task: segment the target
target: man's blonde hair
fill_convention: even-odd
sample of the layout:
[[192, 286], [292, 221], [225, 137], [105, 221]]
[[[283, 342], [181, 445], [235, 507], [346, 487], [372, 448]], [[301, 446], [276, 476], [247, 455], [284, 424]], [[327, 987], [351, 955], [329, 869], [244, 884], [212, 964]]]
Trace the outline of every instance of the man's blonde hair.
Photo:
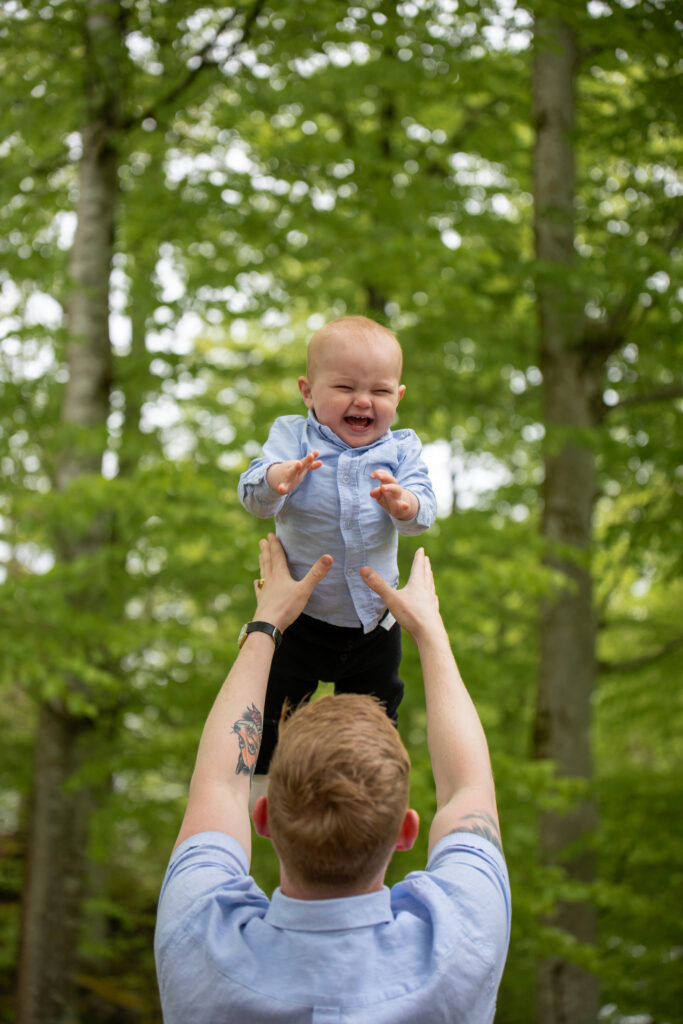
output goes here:
[[313, 334], [309, 342], [307, 357], [307, 376], [312, 376], [315, 365], [315, 359], [316, 353], [324, 343], [347, 337], [351, 334], [369, 346], [379, 339], [392, 342], [396, 348], [398, 376], [400, 380], [403, 359], [401, 346], [395, 334], [389, 329], [367, 317], [359, 315], [349, 315], [330, 321]]
[[271, 839], [291, 879], [316, 887], [332, 886], [341, 891], [372, 881], [391, 857], [408, 806], [410, 760], [396, 729], [377, 700], [367, 695], [344, 694], [323, 697], [300, 708], [280, 724], [279, 740], [270, 766], [268, 798], [268, 821]]

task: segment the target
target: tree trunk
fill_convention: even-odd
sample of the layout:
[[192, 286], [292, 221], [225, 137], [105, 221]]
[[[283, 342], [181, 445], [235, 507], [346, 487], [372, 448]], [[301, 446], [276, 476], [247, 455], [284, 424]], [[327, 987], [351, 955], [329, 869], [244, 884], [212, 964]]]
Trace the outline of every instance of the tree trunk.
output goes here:
[[[538, 302], [540, 325], [540, 363], [542, 368], [547, 439], [542, 530], [546, 545], [546, 564], [555, 570], [560, 580], [541, 608], [541, 643], [534, 745], [535, 757], [554, 760], [559, 774], [590, 780], [592, 773], [591, 744], [591, 696], [596, 671], [595, 626], [589, 557], [596, 486], [594, 456], [582, 433], [593, 426], [594, 395], [599, 382], [595, 370], [582, 356], [582, 303], [572, 276], [574, 260], [574, 160], [573, 147], [576, 46], [571, 29], [555, 19], [539, 19], [536, 28], [536, 55], [534, 65], [534, 112], [536, 132], [534, 165], [536, 254], [538, 261]], [[537, 1018], [540, 1024], [590, 1024], [598, 1019], [598, 980], [578, 965], [556, 956], [539, 964]], [[595, 808], [585, 801], [566, 814], [546, 813], [540, 819], [541, 857], [546, 864], [563, 865], [572, 879], [590, 881], [593, 869], [589, 854], [571, 851], [595, 826]], [[557, 904], [550, 924], [566, 931], [581, 943], [595, 942], [595, 909], [585, 902]]]
[[[80, 679], [63, 680], [64, 698], [44, 702], [39, 715], [26, 883], [24, 897], [18, 995], [17, 1024], [70, 1024], [76, 1020], [76, 975], [91, 798], [88, 790], [69, 786], [81, 767], [94, 720], [72, 713], [69, 696], [86, 689]], [[89, 114], [82, 135], [82, 156], [79, 171], [78, 224], [70, 259], [70, 291], [66, 314], [68, 379], [62, 407], [62, 422], [71, 428], [69, 448], [63, 451], [57, 470], [57, 488], [64, 489], [82, 474], [99, 472], [105, 442], [111, 372], [109, 329], [109, 278], [113, 249], [116, 190], [116, 155], [112, 140], [117, 121], [117, 74], [119, 38], [115, 19], [116, 7], [105, 0], [88, 0], [86, 27], [88, 74], [86, 105]], [[107, 525], [99, 516], [83, 534], [63, 535], [57, 557], [62, 560], [81, 557], [105, 542]], [[73, 615], [80, 610], [75, 599]]]
[[75, 1009], [75, 956], [79, 935], [80, 910], [83, 894], [84, 864], [90, 802], [88, 793], [67, 790], [67, 783], [80, 766], [83, 735], [89, 724], [45, 703], [41, 709], [38, 730], [27, 878], [24, 896], [17, 1024], [66, 1024], [77, 1020]]

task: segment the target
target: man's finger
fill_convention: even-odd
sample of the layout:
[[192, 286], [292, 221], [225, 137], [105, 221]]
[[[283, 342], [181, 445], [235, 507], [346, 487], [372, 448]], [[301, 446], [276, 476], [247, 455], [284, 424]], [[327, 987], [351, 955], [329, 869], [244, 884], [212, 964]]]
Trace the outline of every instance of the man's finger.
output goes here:
[[304, 577], [302, 582], [306, 583], [312, 591], [317, 584], [327, 575], [333, 563], [333, 556], [326, 554], [319, 558]]
[[262, 547], [263, 569], [268, 571], [262, 571], [261, 575], [265, 577], [270, 573], [279, 569], [285, 562], [284, 552], [281, 544], [276, 535], [271, 532], [267, 535], [267, 539], [263, 543]]
[[268, 541], [262, 538], [259, 542], [260, 553], [259, 554], [259, 559], [260, 573], [261, 577], [266, 577], [269, 573], [271, 561]]
[[361, 577], [365, 583], [387, 603], [387, 597], [395, 592], [378, 572], [366, 566], [360, 569], [360, 573]]
[[420, 582], [422, 586], [427, 588], [430, 593], [435, 597], [438, 605], [438, 597], [436, 594], [436, 587], [429, 557], [425, 553], [424, 548], [421, 548], [416, 551], [410, 573], [409, 582], [414, 579]]
[[423, 577], [430, 574], [430, 565], [429, 560], [425, 554], [424, 548], [420, 547], [415, 553], [411, 567], [409, 579]]

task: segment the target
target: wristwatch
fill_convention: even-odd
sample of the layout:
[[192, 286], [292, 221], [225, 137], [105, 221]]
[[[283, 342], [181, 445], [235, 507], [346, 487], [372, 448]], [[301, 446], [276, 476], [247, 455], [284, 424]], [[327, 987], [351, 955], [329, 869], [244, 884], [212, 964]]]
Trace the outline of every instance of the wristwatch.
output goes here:
[[261, 621], [253, 621], [243, 625], [238, 636], [238, 646], [241, 648], [249, 634], [256, 631], [262, 632], [267, 634], [272, 637], [276, 650], [282, 641], [282, 634], [277, 627], [269, 623]]

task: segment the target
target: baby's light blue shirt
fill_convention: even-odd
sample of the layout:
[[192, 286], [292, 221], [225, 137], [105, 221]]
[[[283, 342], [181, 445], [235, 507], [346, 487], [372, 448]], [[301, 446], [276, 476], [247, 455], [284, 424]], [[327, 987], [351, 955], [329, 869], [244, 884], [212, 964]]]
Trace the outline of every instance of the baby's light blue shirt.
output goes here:
[[[436, 515], [436, 500], [425, 463], [421, 458], [422, 445], [414, 431], [407, 429], [389, 431], [371, 445], [352, 449], [310, 412], [307, 418], [295, 414], [275, 419], [261, 458], [254, 460], [240, 478], [237, 494], [246, 509], [260, 518], [275, 517], [276, 532], [283, 545], [293, 577], [301, 579], [321, 554], [331, 554], [335, 560], [331, 570], [316, 588], [305, 609], [306, 614], [338, 626], [351, 627], [362, 625], [365, 633], [374, 629], [386, 610], [381, 600], [363, 583], [358, 570], [367, 564], [377, 571], [394, 587], [398, 584], [397, 551], [398, 533], [409, 536], [421, 533], [433, 523]], [[369, 478], [376, 469], [386, 469], [419, 500], [419, 513], [411, 520], [399, 520], [390, 516], [369, 494], [379, 483]], [[323, 466], [308, 473], [293, 493], [284, 497], [271, 489], [265, 478], [269, 465], [301, 457], [318, 448]]]
[[441, 840], [432, 851], [426, 871], [413, 872], [392, 888], [349, 898], [307, 901], [288, 898], [277, 888], [270, 902], [248, 873], [248, 858], [236, 840], [222, 833], [208, 832], [186, 839], [172, 855], [161, 892], [155, 939], [155, 954], [165, 1024], [333, 1024], [491, 1024], [509, 942], [510, 892], [504, 857], [487, 839], [467, 833], [454, 833]]

